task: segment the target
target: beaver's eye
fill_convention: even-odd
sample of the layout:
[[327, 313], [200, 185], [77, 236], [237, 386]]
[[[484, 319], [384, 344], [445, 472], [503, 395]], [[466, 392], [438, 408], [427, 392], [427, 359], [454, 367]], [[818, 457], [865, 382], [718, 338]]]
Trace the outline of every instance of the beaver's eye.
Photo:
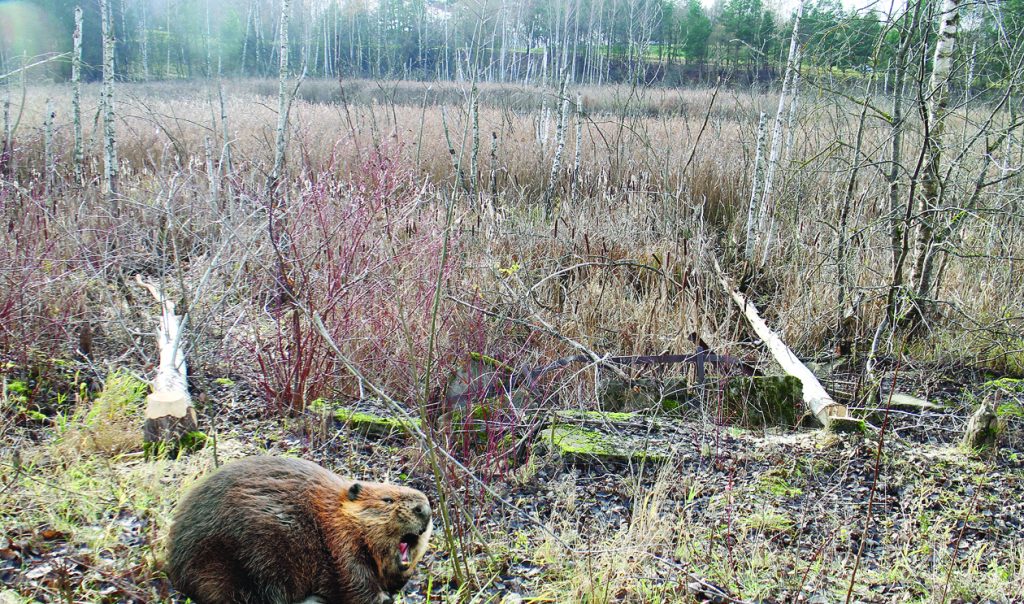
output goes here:
[[389, 497], [384, 497], [386, 498], [382, 498], [382, 501], [387, 504], [391, 504], [394, 503], [394, 499]]

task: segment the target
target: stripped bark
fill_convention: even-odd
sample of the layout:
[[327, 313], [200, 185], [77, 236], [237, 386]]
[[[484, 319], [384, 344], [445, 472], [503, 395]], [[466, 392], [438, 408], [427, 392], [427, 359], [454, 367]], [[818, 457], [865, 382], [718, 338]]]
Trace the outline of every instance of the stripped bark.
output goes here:
[[197, 429], [197, 419], [188, 389], [187, 368], [184, 353], [184, 317], [176, 312], [175, 304], [156, 286], [146, 282], [137, 274], [136, 279], [138, 284], [147, 289], [161, 306], [161, 319], [157, 330], [159, 354], [157, 373], [152, 384], [153, 392], [148, 395], [144, 427], [144, 442], [150, 450], [156, 443], [176, 448], [183, 437]]

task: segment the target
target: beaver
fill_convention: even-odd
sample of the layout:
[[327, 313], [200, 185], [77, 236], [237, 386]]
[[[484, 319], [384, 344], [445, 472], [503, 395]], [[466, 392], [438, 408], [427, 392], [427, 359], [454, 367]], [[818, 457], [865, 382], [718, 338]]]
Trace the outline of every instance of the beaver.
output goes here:
[[199, 604], [293, 604], [299, 602], [322, 602], [332, 604], [387, 604], [406, 583], [425, 552], [432, 528], [431, 511], [427, 497], [418, 490], [394, 485], [346, 480], [314, 463], [298, 459], [258, 456], [227, 463], [194, 488], [179, 504], [169, 535], [167, 571], [173, 587]]

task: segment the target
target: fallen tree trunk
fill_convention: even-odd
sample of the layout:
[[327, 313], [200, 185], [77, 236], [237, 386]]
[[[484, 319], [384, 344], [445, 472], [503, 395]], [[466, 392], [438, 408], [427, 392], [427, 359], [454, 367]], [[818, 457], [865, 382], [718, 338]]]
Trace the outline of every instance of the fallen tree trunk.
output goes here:
[[863, 429], [863, 422], [849, 416], [846, 406], [834, 401], [811, 371], [801, 362], [783, 341], [765, 322], [760, 316], [756, 307], [741, 293], [735, 289], [719, 268], [716, 261], [715, 267], [720, 277], [720, 282], [738, 306], [753, 330], [766, 344], [773, 357], [786, 373], [800, 380], [803, 392], [802, 397], [805, 404], [822, 425], [836, 431], [849, 431]]
[[174, 450], [183, 445], [192, 445], [182, 441], [197, 434], [197, 419], [188, 390], [186, 365], [183, 346], [182, 317], [176, 314], [175, 305], [155, 285], [144, 282], [141, 276], [136, 276], [136, 281], [153, 295], [162, 308], [161, 320], [157, 330], [160, 361], [152, 386], [154, 391], [148, 395], [144, 427], [144, 449], [147, 453], [158, 452], [163, 449]]

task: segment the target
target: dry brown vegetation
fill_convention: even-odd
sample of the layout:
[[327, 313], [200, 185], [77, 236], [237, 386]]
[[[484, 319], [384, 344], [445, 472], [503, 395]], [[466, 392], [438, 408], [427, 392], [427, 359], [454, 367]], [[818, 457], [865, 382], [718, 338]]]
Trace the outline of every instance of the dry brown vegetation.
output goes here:
[[[451, 531], [408, 600], [491, 598], [498, 580], [548, 601], [615, 602], [687, 601], [685, 568], [745, 598], [794, 597], [799, 593], [842, 593], [860, 540], [867, 492], [828, 505], [814, 500], [870, 483], [875, 445], [834, 440], [760, 443], [722, 427], [712, 396], [693, 409], [692, 453], [683, 453], [657, 475], [648, 467], [594, 476], [533, 456], [525, 467], [505, 436], [535, 425], [537, 409], [503, 401], [482, 445], [457, 432], [433, 435], [445, 450], [498, 491], [489, 493], [448, 460], [401, 448], [374, 466], [372, 444], [311, 428], [301, 409], [314, 400], [368, 398], [370, 384], [355, 377], [329, 345], [333, 342], [366, 379], [429, 420], [449, 418], [443, 388], [470, 353], [482, 353], [518, 368], [589, 350], [601, 354], [690, 353], [693, 332], [719, 351], [762, 361], [711, 270], [713, 257], [745, 285], [774, 327], [805, 357], [828, 356], [841, 338], [853, 342], [853, 404], [873, 388], [856, 376], [884, 310], [891, 265], [883, 160], [890, 130], [882, 120], [869, 120], [845, 233], [838, 236], [858, 106], [825, 92], [802, 99], [791, 150], [776, 175], [769, 237], [753, 266], [741, 263], [758, 113], [774, 111], [775, 95], [732, 90], [581, 88], [582, 112], [570, 111], [551, 217], [545, 213], [560, 104], [555, 90], [480, 84], [478, 114], [469, 85], [390, 82], [305, 82], [291, 111], [286, 179], [268, 191], [276, 118], [274, 87], [260, 82], [157, 82], [118, 86], [117, 129], [121, 170], [116, 197], [105, 198], [98, 185], [102, 159], [95, 88], [85, 87], [85, 182], [73, 182], [69, 98], [65, 86], [28, 87], [0, 191], [0, 347], [5, 365], [1, 436], [22, 458], [0, 472], [0, 518], [17, 526], [3, 552], [28, 528], [46, 526], [87, 543], [87, 551], [125, 553], [122, 531], [108, 529], [119, 505], [134, 519], [130, 569], [97, 556], [78, 556], [91, 575], [78, 586], [35, 578], [18, 588], [25, 597], [103, 599], [100, 585], [115, 585], [113, 600], [169, 598], [156, 559], [178, 487], [211, 465], [206, 451], [187, 462], [144, 462], [121, 446], [89, 445], [85, 415], [110, 370], [149, 371], [155, 355], [152, 308], [130, 279], [141, 273], [180, 297], [188, 311], [189, 358], [197, 387], [206, 393], [204, 428], [221, 435], [222, 457], [265, 450], [324, 457], [353, 471], [390, 479], [408, 472], [439, 495], [434, 479], [450, 481]], [[895, 334], [878, 349], [894, 366], [960, 367], [1011, 374], [1024, 372], [1024, 243], [1017, 177], [989, 189], [943, 256], [938, 309], [922, 331]], [[949, 584], [949, 541], [979, 507], [971, 477], [1002, 467], [1010, 494], [1021, 486], [1019, 461], [949, 461], [946, 447], [923, 464], [957, 483], [939, 504], [928, 499], [942, 488], [926, 470], [908, 489], [908, 508], [885, 499], [890, 532], [856, 588], [861, 601], [888, 601], [876, 584], [922, 602], [964, 597], [1021, 598], [1024, 546], [1011, 535], [980, 542]], [[970, 192], [984, 141], [973, 138], [988, 109], [974, 106], [947, 127], [965, 153], [948, 178], [950, 205]], [[574, 366], [545, 382], [547, 406], [595, 408], [599, 399], [598, 370]], [[46, 98], [56, 101], [56, 179], [46, 184], [43, 121]], [[971, 403], [960, 401], [938, 442], [954, 442]], [[539, 529], [495, 501], [497, 492], [544, 518]], [[840, 302], [836, 258], [842, 245], [850, 287]], [[910, 463], [887, 458], [886, 473], [909, 472]], [[48, 497], [61, 503], [38, 514], [25, 512]], [[590, 497], [613, 502], [611, 511], [594, 511]], [[997, 509], [1000, 493], [985, 492], [986, 505]], [[1008, 547], [985, 563], [986, 547]], [[1016, 162], [1019, 140], [1004, 159]], [[921, 145], [910, 134], [906, 154]]]

